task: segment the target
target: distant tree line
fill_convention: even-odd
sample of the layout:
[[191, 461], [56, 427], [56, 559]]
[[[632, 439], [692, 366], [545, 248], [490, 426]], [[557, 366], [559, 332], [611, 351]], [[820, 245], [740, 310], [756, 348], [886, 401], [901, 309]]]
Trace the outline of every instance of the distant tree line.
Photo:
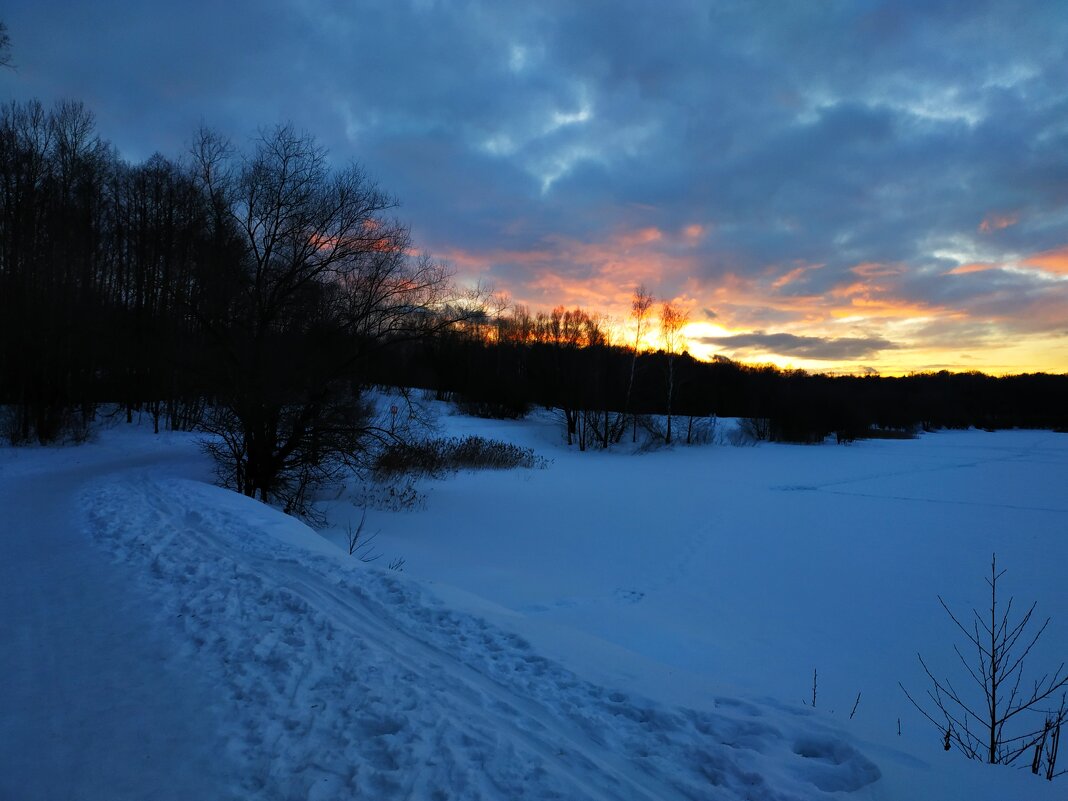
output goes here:
[[707, 363], [668, 348], [640, 351], [632, 345], [611, 344], [594, 315], [579, 309], [532, 313], [522, 308], [477, 326], [450, 330], [437, 338], [408, 347], [400, 358], [378, 368], [382, 382], [428, 387], [440, 398], [453, 400], [472, 413], [501, 417], [518, 417], [534, 406], [558, 410], [569, 445], [606, 448], [631, 436], [635, 424], [641, 424], [666, 441], [672, 434], [660, 424], [669, 413], [683, 420], [677, 439], [689, 440], [695, 422], [712, 416], [744, 418], [754, 439], [815, 444], [833, 435], [841, 443], [869, 437], [905, 437], [920, 429], [977, 427], [989, 430], [1020, 427], [1068, 430], [1068, 375], [1031, 374], [995, 378], [981, 373], [922, 373], [902, 377], [834, 376], [739, 363], [720, 356]]

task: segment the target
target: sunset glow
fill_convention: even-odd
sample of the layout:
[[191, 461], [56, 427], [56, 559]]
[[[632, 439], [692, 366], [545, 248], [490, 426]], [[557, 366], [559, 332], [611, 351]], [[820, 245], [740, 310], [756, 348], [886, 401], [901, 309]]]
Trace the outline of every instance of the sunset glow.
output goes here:
[[[584, 242], [553, 236], [533, 251], [450, 252], [447, 258], [463, 271], [481, 275], [499, 273], [516, 276], [500, 286], [514, 303], [538, 310], [561, 304], [605, 312], [613, 340], [632, 344], [635, 330], [629, 311], [633, 291], [640, 283], [653, 288], [660, 282], [680, 290], [667, 299], [686, 308], [692, 322], [683, 330], [691, 355], [707, 360], [718, 354], [737, 360], [819, 372], [896, 375], [922, 371], [984, 371], [995, 374], [1041, 371], [1063, 372], [1068, 361], [1068, 341], [1056, 328], [1065, 313], [1056, 292], [1038, 293], [1027, 302], [1029, 332], [1016, 338], [1001, 336], [1020, 325], [1012, 316], [978, 304], [943, 302], [908, 296], [908, 266], [864, 261], [843, 271], [838, 282], [826, 283], [818, 294], [808, 282], [824, 268], [824, 264], [769, 266], [754, 276], [724, 271], [717, 283], [697, 279], [705, 253], [693, 251], [698, 226], [670, 233], [651, 227], [618, 231], [604, 242]], [[1041, 273], [1054, 280], [1068, 272], [1068, 250], [1054, 249], [1005, 264], [983, 263], [959, 264], [941, 275], [945, 283], [992, 271], [1025, 276]], [[662, 346], [654, 323], [642, 338], [644, 349]]]

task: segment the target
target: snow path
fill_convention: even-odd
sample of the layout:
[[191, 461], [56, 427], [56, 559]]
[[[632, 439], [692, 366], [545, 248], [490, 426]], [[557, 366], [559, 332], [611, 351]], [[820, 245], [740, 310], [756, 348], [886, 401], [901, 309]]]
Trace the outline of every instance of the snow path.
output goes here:
[[128, 567], [115, 567], [80, 530], [73, 500], [85, 483], [102, 472], [127, 471], [152, 462], [159, 469], [159, 455], [71, 465], [56, 451], [43, 451], [49, 472], [27, 473], [0, 483], [0, 540], [3, 550], [0, 574], [0, 675], [0, 799], [38, 801], [151, 798], [156, 799], [228, 798], [222, 744], [210, 734], [218, 728], [210, 688], [199, 683], [175, 655], [174, 644], [153, 626], [152, 600], [138, 590]]
[[535, 652], [526, 641], [475, 616], [452, 611], [410, 579], [354, 562], [293, 520], [247, 499], [199, 483], [128, 473], [99, 482], [85, 496], [92, 535], [123, 567], [139, 572], [165, 627], [186, 644], [184, 656], [226, 694], [219, 730], [238, 765], [242, 798], [583, 799], [751, 799], [790, 801], [832, 799], [854, 790], [866, 797], [880, 770], [816, 717], [774, 706], [718, 699], [705, 711], [659, 705], [641, 697], [592, 684]]

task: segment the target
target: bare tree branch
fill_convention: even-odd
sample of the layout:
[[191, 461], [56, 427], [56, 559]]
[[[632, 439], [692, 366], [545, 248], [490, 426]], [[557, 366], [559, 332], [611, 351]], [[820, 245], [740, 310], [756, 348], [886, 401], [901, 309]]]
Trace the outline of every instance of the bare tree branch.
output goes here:
[[[1037, 775], [1044, 760], [1048, 777], [1058, 775], [1055, 769], [1056, 748], [1049, 745], [1055, 742], [1066, 716], [1063, 690], [1068, 684], [1063, 662], [1052, 674], [1046, 673], [1032, 683], [1030, 692], [1023, 691], [1025, 662], [1051, 621], [1047, 618], [1032, 634], [1026, 634], [1037, 604], [1033, 603], [1018, 619], [1012, 620], [1013, 597], [999, 606], [999, 583], [1006, 571], [998, 571], [995, 554], [986, 583], [990, 590], [990, 608], [982, 615], [974, 608], [971, 628], [965, 626], [940, 595], [938, 601], [956, 627], [975, 648], [975, 661], [971, 663], [957, 644], [953, 649], [966, 674], [979, 692], [978, 698], [970, 698], [959, 692], [951, 679], [937, 677], [921, 655], [916, 655], [931, 685], [927, 695], [936, 713], [923, 706], [901, 685], [906, 697], [921, 714], [942, 732], [945, 747], [955, 746], [969, 758], [999, 764], [1010, 764], [1034, 748], [1032, 768]], [[1034, 718], [1035, 724], [1009, 732], [1006, 726], [1022, 716]], [[1042, 710], [1043, 701], [1062, 691], [1061, 706], [1056, 710]]]

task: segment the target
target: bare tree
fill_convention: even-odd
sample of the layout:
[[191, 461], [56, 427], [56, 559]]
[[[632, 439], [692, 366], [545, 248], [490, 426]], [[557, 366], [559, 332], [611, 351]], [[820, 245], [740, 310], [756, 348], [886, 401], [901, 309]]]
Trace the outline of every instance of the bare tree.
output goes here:
[[350, 520], [346, 525], [346, 532], [349, 555], [355, 556], [365, 563], [376, 561], [381, 555], [374, 548], [374, 543], [380, 532], [376, 531], [368, 536], [364, 531], [366, 520], [366, 507], [362, 512], [359, 522], [354, 527]]
[[504, 333], [507, 323], [506, 312], [512, 306], [512, 302], [507, 292], [492, 292], [488, 299], [487, 304], [492, 311], [494, 327], [495, 344], [500, 345], [504, 340]]
[[675, 391], [675, 365], [676, 357], [680, 353], [683, 341], [682, 330], [689, 321], [687, 316], [683, 310], [674, 304], [668, 302], [663, 304], [660, 317], [660, 332], [663, 345], [668, 358], [667, 403], [667, 424], [665, 442], [670, 445], [672, 441], [672, 407]]
[[6, 23], [0, 20], [0, 67], [6, 67], [14, 70], [12, 62], [10, 47], [10, 37], [7, 31]]
[[557, 391], [555, 402], [563, 418], [569, 447], [577, 441], [580, 450], [584, 451], [589, 441], [586, 414], [590, 399], [587, 392], [589, 376], [583, 371], [579, 352], [584, 349], [596, 348], [606, 345], [608, 340], [599, 316], [578, 308], [569, 310], [562, 306], [557, 306], [550, 313], [538, 312], [532, 323], [530, 335], [531, 341], [552, 346], [552, 372]]
[[[646, 325], [649, 312], [655, 302], [655, 298], [642, 284], [635, 289], [632, 299], [632, 314], [636, 324], [634, 344], [630, 367], [624, 411], [629, 414], [636, 369], [637, 359], [643, 335], [646, 331]], [[634, 414], [632, 421], [632, 443], [637, 441], [637, 416]]]
[[467, 306], [451, 303], [447, 268], [427, 257], [413, 258], [408, 230], [386, 215], [396, 204], [354, 165], [335, 172], [329, 168], [325, 151], [310, 137], [285, 125], [262, 134], [252, 154], [236, 166], [229, 162], [229, 151], [216, 137], [201, 135], [193, 152], [208, 195], [223, 215], [218, 224], [235, 238], [240, 250], [234, 262], [217, 266], [226, 273], [220, 296], [225, 307], [203, 321], [217, 347], [215, 385], [222, 388], [214, 415], [204, 428], [216, 436], [208, 444], [225, 480], [247, 495], [283, 502], [287, 511], [306, 513], [309, 489], [334, 477], [343, 466], [355, 466], [375, 441], [389, 441], [395, 434], [378, 422], [362, 396], [362, 366], [371, 353], [402, 340], [443, 328], [470, 313]]
[[[939, 595], [939, 602], [966, 640], [973, 653], [970, 658], [956, 645], [954, 650], [973, 688], [970, 692], [947, 678], [937, 678], [921, 655], [917, 656], [931, 684], [927, 694], [931, 706], [923, 707], [900, 685], [914, 706], [941, 731], [945, 750], [955, 747], [971, 759], [996, 764], [1012, 764], [1023, 754], [1034, 749], [1033, 772], [1038, 773], [1043, 754], [1048, 761], [1047, 778], [1055, 776], [1056, 745], [1061, 725], [1067, 719], [1063, 692], [1068, 684], [1063, 663], [1053, 672], [1033, 681], [1024, 681], [1024, 663], [1050, 622], [1049, 617], [1030, 635], [1027, 630], [1036, 607], [1035, 602], [1015, 621], [1011, 619], [1013, 597], [1001, 609], [998, 596], [998, 584], [1005, 571], [998, 571], [994, 555], [987, 583], [990, 591], [989, 609], [983, 614], [974, 609], [970, 625], [960, 620]], [[1046, 709], [1046, 705], [1058, 692], [1062, 695], [1058, 709]]]

